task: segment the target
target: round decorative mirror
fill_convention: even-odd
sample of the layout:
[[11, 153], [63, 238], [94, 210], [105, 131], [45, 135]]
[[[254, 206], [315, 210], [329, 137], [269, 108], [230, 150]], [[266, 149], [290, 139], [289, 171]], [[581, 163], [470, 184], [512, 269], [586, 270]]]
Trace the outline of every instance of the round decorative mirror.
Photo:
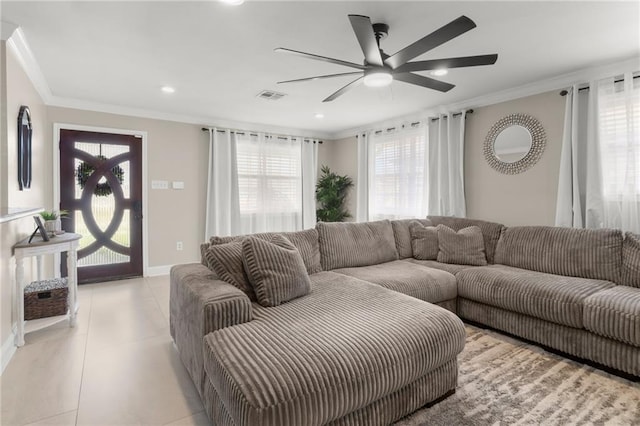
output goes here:
[[546, 144], [546, 137], [544, 129], [538, 120], [526, 114], [511, 114], [501, 119], [491, 128], [484, 142], [484, 154], [487, 161], [492, 168], [504, 174], [516, 174], [521, 173], [533, 166], [541, 156]]

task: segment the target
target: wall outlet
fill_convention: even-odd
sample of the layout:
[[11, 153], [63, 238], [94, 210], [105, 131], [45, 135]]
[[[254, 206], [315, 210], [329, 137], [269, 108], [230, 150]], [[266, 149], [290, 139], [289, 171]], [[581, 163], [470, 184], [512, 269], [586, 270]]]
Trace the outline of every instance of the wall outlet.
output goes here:
[[177, 241], [176, 244], [176, 250], [178, 251], [182, 251], [183, 249], [183, 242], [181, 241]]

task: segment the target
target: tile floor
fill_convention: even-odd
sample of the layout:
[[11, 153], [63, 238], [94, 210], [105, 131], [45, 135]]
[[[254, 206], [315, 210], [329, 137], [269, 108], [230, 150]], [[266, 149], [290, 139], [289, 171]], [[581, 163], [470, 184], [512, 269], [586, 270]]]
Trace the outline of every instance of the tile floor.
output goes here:
[[179, 358], [169, 334], [169, 276], [162, 276], [79, 286], [80, 307], [77, 326], [71, 329], [66, 322], [26, 335], [26, 344], [17, 351], [0, 378], [0, 425], [130, 425], [134, 424], [157, 425], [210, 425], [197, 392]]

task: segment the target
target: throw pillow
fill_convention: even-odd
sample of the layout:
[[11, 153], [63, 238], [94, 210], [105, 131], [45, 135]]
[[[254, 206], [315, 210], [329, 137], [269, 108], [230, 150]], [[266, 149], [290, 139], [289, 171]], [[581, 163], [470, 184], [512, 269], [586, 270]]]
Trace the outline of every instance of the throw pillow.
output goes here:
[[444, 225], [438, 225], [437, 228], [439, 251], [437, 257], [438, 261], [444, 263], [483, 266], [487, 265], [483, 236], [481, 229], [477, 226], [472, 226], [462, 229], [457, 232], [450, 228]]
[[252, 301], [256, 301], [256, 296], [244, 270], [243, 263], [242, 242], [238, 241], [225, 244], [214, 245], [210, 245], [203, 254], [209, 268], [217, 274], [218, 278], [233, 285], [247, 294]]
[[309, 294], [311, 287], [311, 282], [301, 255], [292, 243], [282, 235], [274, 235], [270, 240], [266, 240], [254, 237], [246, 237], [242, 243], [242, 251], [245, 270], [254, 290], [259, 304], [266, 307], [278, 306], [282, 303]]
[[439, 250], [438, 239], [438, 233], [436, 227], [432, 226], [425, 226], [421, 223], [417, 221], [412, 221], [409, 225], [409, 229], [411, 237], [411, 245], [414, 259], [423, 260], [437, 260]]

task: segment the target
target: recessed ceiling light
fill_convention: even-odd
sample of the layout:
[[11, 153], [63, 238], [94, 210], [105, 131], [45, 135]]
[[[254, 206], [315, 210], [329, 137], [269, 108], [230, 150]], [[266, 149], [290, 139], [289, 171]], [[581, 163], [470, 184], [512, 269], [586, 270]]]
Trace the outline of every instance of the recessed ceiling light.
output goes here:
[[431, 75], [436, 76], [443, 76], [449, 73], [447, 69], [439, 69], [431, 72]]
[[164, 86], [160, 89], [165, 93], [174, 93], [175, 91], [176, 90], [172, 87], [168, 86]]
[[222, 3], [224, 3], [230, 5], [237, 6], [243, 4], [245, 0], [218, 0]]
[[315, 115], [315, 118], [320, 119], [324, 118], [324, 114], [319, 112], [320, 113], [316, 113]]

